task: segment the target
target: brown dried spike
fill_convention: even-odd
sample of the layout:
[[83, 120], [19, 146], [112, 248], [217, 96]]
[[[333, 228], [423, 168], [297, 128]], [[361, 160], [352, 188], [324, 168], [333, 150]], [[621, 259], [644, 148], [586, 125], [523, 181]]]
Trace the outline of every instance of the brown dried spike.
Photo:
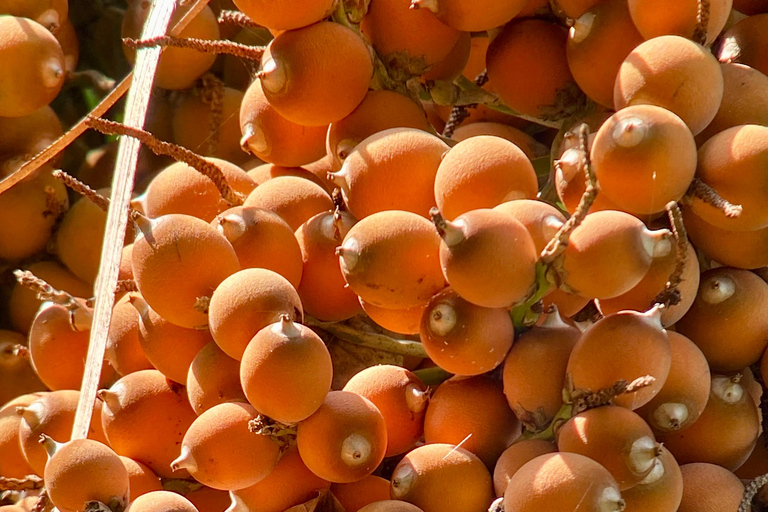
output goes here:
[[694, 178], [688, 190], [686, 195], [698, 198], [714, 207], [723, 210], [727, 218], [734, 218], [740, 216], [743, 209], [741, 205], [735, 205], [729, 202], [720, 196], [717, 191], [698, 178]]
[[137, 49], [158, 46], [192, 49], [202, 53], [223, 54], [227, 54], [250, 60], [260, 60], [266, 47], [256, 46], [250, 46], [225, 40], [210, 40], [191, 38], [181, 38], [169, 36], [160, 36], [158, 37], [141, 40], [129, 38], [123, 38], [123, 43], [130, 48]]
[[224, 200], [232, 206], [242, 205], [245, 198], [229, 186], [223, 173], [219, 167], [193, 152], [177, 145], [159, 140], [148, 132], [119, 123], [94, 117], [88, 115], [88, 125], [92, 128], [107, 135], [126, 135], [137, 139], [156, 154], [170, 156], [176, 160], [185, 163], [208, 177], [216, 186]]
[[673, 235], [676, 242], [676, 265], [665, 287], [657, 296], [653, 304], [661, 304], [667, 307], [679, 304], [681, 300], [680, 292], [678, 287], [682, 281], [682, 278], [685, 267], [688, 242], [687, 234], [680, 209], [676, 202], [669, 202], [666, 207]]
[[219, 142], [220, 134], [219, 128], [222, 123], [222, 117], [224, 89], [224, 83], [211, 73], [202, 76], [200, 90], [202, 102], [210, 107], [209, 130], [209, 136], [207, 140], [208, 150], [208, 154], [213, 154], [218, 146]]
[[710, 13], [710, 0], [698, 0], [697, 22], [692, 39], [699, 44], [706, 45], [708, 33], [707, 31], [707, 27], [709, 23]]
[[262, 28], [262, 26], [253, 21], [253, 20], [244, 13], [234, 10], [222, 10], [219, 15], [218, 22], [221, 24], [226, 24], [238, 26], [244, 28], [249, 28], [253, 29]]
[[53, 176], [69, 188], [88, 199], [96, 205], [102, 210], [106, 212], [109, 207], [109, 199], [103, 196], [85, 184], [62, 170], [57, 169], [52, 172]]

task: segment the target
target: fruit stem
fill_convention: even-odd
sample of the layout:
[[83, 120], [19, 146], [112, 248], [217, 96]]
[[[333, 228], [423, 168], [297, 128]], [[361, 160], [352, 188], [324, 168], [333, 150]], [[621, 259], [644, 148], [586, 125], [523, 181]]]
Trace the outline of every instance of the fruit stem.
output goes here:
[[282, 454], [292, 446], [296, 444], [297, 428], [295, 425], [284, 424], [260, 414], [256, 417], [248, 422], [249, 431], [254, 434], [267, 436], [272, 439], [279, 447]]
[[596, 198], [598, 193], [597, 180], [591, 162], [588, 146], [589, 129], [587, 123], [582, 123], [576, 130], [579, 137], [580, 149], [584, 155], [583, 168], [586, 178], [586, 188], [577, 207], [569, 219], [565, 222], [552, 239], [548, 243], [541, 254], [540, 261], [548, 266], [552, 266], [555, 261], [562, 255], [566, 248], [571, 234], [583, 221]]
[[697, 17], [697, 21], [692, 38], [693, 41], [698, 43], [703, 46], [706, 45], [708, 34], [708, 27], [710, 15], [710, 0], [698, 0]]
[[198, 88], [202, 102], [210, 107], [209, 128], [209, 133], [206, 142], [208, 155], [214, 155], [215, 154], [219, 144], [220, 133], [219, 129], [222, 125], [224, 88], [224, 83], [211, 73], [206, 73], [200, 80]]
[[449, 247], [453, 246], [463, 241], [465, 237], [460, 227], [446, 220], [437, 207], [432, 207], [429, 212], [432, 221], [439, 235]]
[[669, 219], [673, 236], [675, 240], [676, 254], [676, 264], [664, 288], [656, 297], [651, 305], [660, 304], [666, 308], [678, 304], [681, 300], [680, 292], [678, 288], [682, 280], [683, 273], [685, 268], [688, 245], [688, 241], [686, 229], [684, 225], [681, 211], [677, 203], [672, 201], [666, 205], [666, 209]]
[[28, 475], [22, 478], [15, 478], [0, 476], [0, 491], [22, 491], [42, 489], [44, 483], [42, 478], [35, 475]]
[[752, 501], [757, 494], [764, 486], [768, 485], [768, 473], [755, 478], [747, 485], [746, 485], [743, 497], [739, 505], [738, 512], [748, 512], [751, 510], [757, 510], [757, 508], [751, 508]]
[[333, 323], [323, 322], [306, 315], [304, 325], [321, 329], [345, 341], [359, 345], [405, 356], [413, 356], [423, 358], [428, 357], [424, 348], [420, 342], [408, 340], [391, 338], [385, 335], [361, 331], [342, 323]]
[[100, 194], [84, 183], [65, 172], [58, 169], [52, 172], [52, 176], [63, 183], [66, 186], [86, 198], [92, 202], [103, 211], [106, 212], [109, 207], [109, 199]]
[[740, 205], [735, 205], [726, 200], [719, 195], [716, 190], [697, 177], [693, 179], [686, 193], [686, 197], [695, 197], [710, 205], [723, 211], [726, 217], [733, 218], [740, 216], [744, 207]]
[[154, 153], [161, 156], [169, 156], [177, 161], [185, 163], [210, 179], [219, 191], [225, 202], [232, 206], [242, 205], [244, 201], [243, 195], [233, 190], [229, 185], [221, 169], [216, 165], [193, 152], [178, 145], [159, 140], [150, 133], [141, 129], [130, 127], [124, 124], [95, 117], [88, 115], [88, 126], [106, 135], [114, 135], [129, 136], [137, 139]]
[[548, 278], [548, 267], [541, 262], [537, 262], [535, 269], [536, 274], [535, 289], [534, 293], [524, 302], [512, 308], [510, 313], [516, 333], [525, 329], [535, 324], [541, 312], [535, 310], [534, 306], [553, 289], [553, 285]]
[[[452, 107], [448, 120], [443, 130], [442, 135], [445, 138], [451, 138], [455, 130], [470, 114], [468, 108], [474, 108], [478, 105], [474, 104], [472, 105], [456, 105]], [[482, 87], [488, 80], [487, 69], [484, 69], [481, 73], [476, 76], [473, 82], [475, 86]]]
[[250, 46], [226, 40], [211, 40], [192, 38], [182, 38], [170, 36], [161, 36], [142, 40], [128, 38], [123, 38], [123, 43], [128, 47], [132, 49], [137, 49], [160, 46], [191, 49], [202, 53], [221, 54], [226, 54], [235, 56], [240, 58], [257, 61], [260, 60], [265, 50], [265, 46]]
[[37, 293], [37, 299], [43, 301], [48, 301], [66, 308], [70, 314], [70, 322], [73, 329], [80, 331], [89, 330], [92, 322], [92, 309], [87, 307], [84, 300], [76, 298], [64, 291], [55, 289], [48, 283], [35, 275], [29, 271], [15, 270], [14, 274], [19, 284]]
[[454, 375], [437, 366], [419, 369], [412, 372], [426, 385], [430, 387], [435, 387]]
[[138, 292], [138, 288], [134, 279], [124, 279], [122, 280], [118, 280], [115, 290], [115, 294], [125, 293], [130, 292]]

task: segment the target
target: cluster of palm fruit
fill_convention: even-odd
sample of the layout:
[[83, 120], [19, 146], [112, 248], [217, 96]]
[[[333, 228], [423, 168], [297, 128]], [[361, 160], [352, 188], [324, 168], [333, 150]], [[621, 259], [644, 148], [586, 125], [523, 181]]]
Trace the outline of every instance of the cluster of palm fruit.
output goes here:
[[[91, 117], [88, 125], [105, 134], [137, 137], [160, 157], [143, 153], [127, 233], [119, 240], [104, 240], [116, 141], [98, 146], [86, 159], [56, 159], [0, 195], [0, 297], [0, 512], [82, 511], [141, 512], [484, 512], [759, 511], [768, 508], [768, 444], [765, 433], [768, 311], [768, 4], [759, 0], [239, 0], [206, 5], [177, 38], [139, 40], [152, 3], [132, 0], [120, 12], [125, 55], [132, 62], [137, 48], [164, 45], [147, 129], [173, 145], [116, 122]], [[0, 179], [11, 175], [64, 132], [56, 111], [48, 105], [77, 70], [77, 37], [64, 0], [0, 1], [0, 76], [0, 127]], [[101, 248], [109, 243], [124, 247], [105, 355], [87, 439], [71, 439], [86, 366]], [[186, 2], [174, 13], [173, 24], [198, 2]], [[71, 202], [65, 184], [86, 196]]]

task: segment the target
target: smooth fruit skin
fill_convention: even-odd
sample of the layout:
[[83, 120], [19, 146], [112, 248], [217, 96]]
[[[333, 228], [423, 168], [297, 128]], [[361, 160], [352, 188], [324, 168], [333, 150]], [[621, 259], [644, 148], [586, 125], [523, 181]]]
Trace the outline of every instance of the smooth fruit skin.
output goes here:
[[532, 237], [537, 255], [541, 253], [560, 228], [565, 222], [565, 217], [558, 209], [543, 201], [528, 199], [515, 199], [517, 200], [505, 201], [492, 209], [509, 215], [522, 223]]
[[270, 103], [286, 119], [305, 126], [322, 126], [343, 119], [357, 107], [366, 95], [373, 72], [373, 66], [370, 54], [365, 44], [354, 31], [340, 24], [322, 21], [304, 28], [282, 32], [269, 45], [262, 58], [262, 70], [260, 78], [265, 96]]
[[381, 500], [383, 501], [374, 502], [358, 510], [358, 512], [423, 512], [420, 508], [409, 503], [397, 500]]
[[764, 74], [768, 74], [768, 60], [765, 55], [766, 43], [763, 36], [768, 25], [768, 13], [762, 13], [745, 18], [738, 22], [723, 35], [721, 44], [716, 54], [720, 62], [737, 62], [748, 65]]
[[358, 481], [344, 484], [331, 484], [331, 491], [341, 504], [346, 512], [357, 512], [372, 503], [386, 500], [389, 501], [389, 494], [390, 481], [379, 476], [370, 475]]
[[23, 418], [16, 411], [16, 407], [24, 407], [29, 405], [40, 397], [43, 393], [32, 393], [18, 396], [0, 407], [0, 474], [9, 478], [22, 478], [34, 472], [24, 456], [20, 442], [20, 435], [19, 428]]
[[386, 451], [387, 441], [387, 433], [384, 419], [378, 409], [371, 401], [357, 394], [345, 391], [331, 391], [315, 414], [298, 424], [297, 432], [297, 444], [302, 459], [310, 470], [320, 477], [335, 483], [344, 483], [356, 481], [372, 473], [383, 459]]
[[289, 30], [307, 26], [326, 18], [331, 14], [334, 4], [333, 0], [305, 0], [293, 5], [284, 4], [281, 0], [234, 0], [233, 3], [244, 13], [258, 24], [273, 30]]
[[442, 22], [459, 30], [470, 32], [479, 32], [489, 30], [503, 25], [516, 16], [526, 5], [528, 0], [512, 0], [500, 2], [492, 0], [485, 0], [474, 2], [468, 2], [461, 0], [411, 0], [412, 8], [424, 8], [433, 11]]
[[687, 208], [682, 211], [687, 232], [692, 243], [703, 253], [714, 260], [728, 266], [743, 269], [757, 269], [768, 265], [768, 227], [751, 231], [732, 231], [719, 228], [703, 220]]
[[62, 512], [72, 512], [83, 510], [89, 501], [98, 501], [105, 504], [110, 504], [115, 500], [124, 504], [128, 502], [129, 488], [129, 477], [128, 472], [117, 454], [108, 447], [97, 441], [86, 439], [76, 439], [57, 447], [56, 451], [46, 464], [44, 475], [44, 481], [50, 501]]
[[163, 490], [160, 478], [149, 468], [145, 465], [128, 457], [119, 456], [128, 473], [129, 479], [129, 497], [133, 500], [140, 496], [149, 492]]
[[496, 463], [493, 474], [494, 489], [497, 497], [502, 497], [511, 479], [514, 475], [522, 466], [540, 455], [557, 451], [557, 446], [554, 442], [538, 439], [522, 439], [514, 443], [503, 452]]
[[245, 207], [258, 207], [275, 213], [282, 217], [294, 231], [311, 218], [319, 213], [334, 209], [333, 201], [327, 191], [318, 184], [306, 179], [293, 176], [281, 176], [267, 181], [255, 189], [246, 199], [243, 205]]
[[619, 396], [613, 400], [614, 404], [634, 410], [647, 403], [659, 392], [669, 373], [671, 365], [671, 351], [668, 338], [660, 323], [658, 310], [655, 309], [648, 313], [641, 313], [626, 311], [607, 316], [591, 326], [584, 332], [571, 353], [566, 372], [571, 374], [574, 387], [595, 391], [611, 386], [620, 379], [630, 382], [638, 378], [648, 375], [654, 376], [655, 381], [649, 385], [632, 393]]
[[0, 117], [18, 117], [28, 115], [50, 103], [58, 94], [64, 82], [65, 76], [64, 56], [61, 47], [56, 39], [45, 27], [30, 19], [6, 15], [0, 17], [0, 63], [0, 74], [3, 78], [0, 82]]
[[411, 451], [399, 462], [392, 475], [390, 492], [393, 499], [406, 501], [419, 507], [425, 512], [486, 512], [493, 499], [493, 490], [491, 477], [487, 469], [480, 459], [470, 452], [454, 445], [439, 443], [423, 445]]
[[240, 383], [240, 362], [226, 355], [213, 341], [204, 346], [195, 357], [190, 365], [186, 381], [187, 394], [193, 410], [199, 415], [203, 412], [220, 403], [231, 401], [245, 401], [246, 399]]
[[666, 108], [679, 116], [687, 124], [694, 135], [702, 131], [712, 120], [716, 114], [723, 96], [723, 78], [717, 61], [706, 48], [679, 36], [665, 35], [648, 40], [636, 47], [628, 56], [620, 67], [614, 87], [614, 108], [618, 110], [630, 105], [650, 104]]
[[511, 479], [504, 494], [504, 512], [536, 512], [544, 510], [556, 510], [580, 512], [620, 512], [624, 505], [619, 493], [619, 488], [613, 477], [603, 466], [585, 456], [573, 453], [551, 453], [538, 456], [521, 467]]
[[705, 463], [691, 463], [680, 466], [683, 482], [683, 493], [678, 512], [717, 512], [729, 510], [737, 510], [744, 493], [744, 484], [731, 472], [718, 465]]
[[246, 348], [241, 361], [240, 375], [242, 387], [249, 402], [261, 413], [279, 422], [292, 424], [305, 420], [321, 406], [331, 386], [333, 371], [329, 352], [320, 337], [307, 327], [292, 322], [286, 314], [280, 321], [266, 326], [255, 335]]
[[[697, 0], [686, 0], [669, 4], [654, 0], [629, 0], [629, 8], [634, 24], [646, 40], [657, 36], [673, 34], [688, 38], [692, 38], [696, 29], [698, 5]], [[732, 0], [719, 0], [711, 2], [708, 6], [709, 14], [706, 29], [707, 33], [706, 44], [711, 44], [726, 25], [733, 2]]]
[[130, 508], [131, 512], [198, 512], [198, 509], [186, 498], [178, 493], [167, 491], [154, 491], [140, 496], [131, 502]]

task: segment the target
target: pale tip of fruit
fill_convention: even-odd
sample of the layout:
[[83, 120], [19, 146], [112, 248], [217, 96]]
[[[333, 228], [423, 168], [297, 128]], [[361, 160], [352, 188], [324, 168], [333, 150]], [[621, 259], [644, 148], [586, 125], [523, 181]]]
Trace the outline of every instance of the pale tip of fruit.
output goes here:
[[244, 501], [232, 491], [229, 491], [230, 499], [230, 504], [228, 508], [223, 512], [250, 512], [250, 509]]
[[700, 284], [698, 296], [707, 304], [718, 304], [730, 298], [736, 292], [736, 284], [733, 279], [726, 275], [717, 275], [709, 278]]
[[17, 409], [17, 413], [20, 413], [23, 419], [29, 426], [33, 430], [39, 426], [46, 412], [46, 407], [43, 401], [38, 400], [27, 406]]
[[420, 413], [425, 409], [428, 401], [428, 393], [424, 391], [416, 383], [411, 383], [406, 386], [405, 395], [406, 393], [406, 403], [409, 410], [413, 413]]
[[573, 180], [580, 177], [583, 181], [583, 173], [584, 155], [578, 148], [568, 148], [555, 163], [556, 175], [556, 179], [563, 187]]
[[626, 506], [625, 500], [624, 502], [618, 489], [612, 486], [609, 486], [604, 489], [600, 496], [598, 508], [599, 512], [622, 512]]
[[644, 318], [649, 321], [656, 327], [661, 330], [665, 329], [664, 328], [661, 320], [664, 307], [660, 304], [656, 303], [648, 310], [640, 314]]
[[55, 33], [60, 27], [60, 17], [58, 12], [54, 9], [47, 9], [40, 14], [35, 21], [47, 28], [50, 32]]
[[677, 403], [664, 403], [657, 407], [652, 414], [654, 426], [660, 430], [665, 431], [674, 431], [680, 429], [681, 425], [685, 423], [689, 416], [688, 408], [685, 404]]
[[391, 479], [391, 495], [393, 499], [402, 499], [409, 494], [414, 484], [417, 477], [417, 474], [413, 467], [408, 463], [401, 463], [395, 470]]
[[271, 93], [276, 94], [280, 92], [286, 85], [287, 79], [284, 66], [278, 61], [272, 58], [270, 58], [263, 63], [262, 70], [258, 73], [263, 89]]
[[55, 441], [49, 436], [45, 434], [41, 434], [38, 440], [45, 450], [48, 456], [49, 460], [54, 456], [56, 452], [62, 445], [62, 444]]
[[447, 335], [456, 325], [457, 321], [457, 317], [455, 309], [450, 304], [444, 303], [439, 303], [429, 313], [429, 329], [434, 334], [442, 337]]
[[340, 170], [333, 172], [329, 172], [326, 174], [326, 178], [344, 190], [348, 187], [347, 180], [347, 173], [343, 166]]
[[192, 473], [193, 472], [197, 471], [197, 465], [195, 460], [191, 453], [191, 449], [186, 445], [182, 445], [180, 457], [171, 462], [170, 467], [175, 472], [181, 469], [185, 469]]
[[431, 11], [436, 14], [438, 13], [438, 0], [411, 0], [410, 9], [427, 9]]
[[542, 328], [551, 329], [555, 329], [572, 328], [569, 324], [565, 323], [562, 318], [556, 305], [551, 305], [550, 310], [543, 314], [543, 320], [538, 327]]
[[544, 240], [551, 240], [557, 233], [562, 227], [564, 223], [561, 219], [554, 215], [548, 215], [542, 220], [541, 225], [541, 232]]
[[295, 323], [289, 314], [284, 314], [280, 315], [279, 330], [281, 334], [289, 338], [296, 338], [301, 336], [301, 331]]
[[359, 242], [353, 237], [347, 237], [342, 244], [336, 251], [340, 259], [342, 270], [346, 273], [352, 272], [359, 260], [360, 256]]
[[725, 402], [731, 404], [739, 402], [743, 398], [745, 391], [743, 386], [735, 379], [732, 377], [719, 375], [712, 378], [711, 390], [713, 394]]
[[218, 230], [230, 243], [235, 241], [245, 234], [247, 226], [244, 217], [237, 213], [230, 213], [219, 218], [219, 224], [217, 227]]
[[658, 230], [653, 232], [656, 239], [656, 244], [654, 245], [652, 257], [654, 258], [667, 257], [671, 252], [673, 247], [672, 240], [672, 232], [666, 229]]
[[[665, 247], [667, 251], [671, 250], [671, 244], [668, 239], [671, 234], [669, 230], [665, 229], [653, 230], [644, 229], [641, 234], [641, 241], [643, 248], [649, 257], [653, 258], [663, 256], [663, 254]], [[660, 244], [662, 245], [657, 248]]]
[[658, 443], [650, 436], [644, 436], [637, 439], [632, 443], [629, 454], [628, 466], [636, 473], [642, 474], [651, 470], [658, 455]]
[[62, 59], [55, 57], [51, 57], [42, 63], [41, 82], [47, 88], [58, 88], [63, 81], [64, 75], [65, 73]]
[[656, 482], [662, 478], [665, 474], [666, 470], [663, 461], [658, 457], [654, 462], [653, 467], [646, 477], [637, 484], [640, 485], [648, 485]]
[[725, 38], [721, 44], [721, 47], [719, 52], [718, 59], [721, 62], [728, 63], [732, 62], [740, 57], [741, 51], [739, 44], [736, 38], [734, 36]]
[[336, 150], [335, 154], [339, 162], [343, 163], [361, 140], [345, 139], [337, 144]]
[[370, 441], [365, 437], [357, 433], [353, 433], [344, 439], [341, 449], [341, 458], [347, 466], [354, 467], [366, 464], [368, 463], [372, 453], [372, 447]]
[[241, 147], [248, 152], [256, 154], [257, 156], [269, 154], [269, 145], [264, 132], [259, 126], [254, 123], [247, 123], [242, 128], [243, 135], [240, 141]]
[[97, 393], [97, 397], [103, 402], [103, 406], [102, 410], [107, 412], [109, 414], [113, 414], [121, 409], [121, 398], [126, 394], [125, 385], [121, 382], [117, 382], [109, 390], [99, 390]]
[[617, 145], [625, 148], [629, 148], [637, 146], [645, 139], [648, 129], [648, 124], [642, 119], [636, 116], [632, 116], [622, 119], [617, 122], [613, 129], [612, 134], [614, 141]]
[[595, 17], [595, 13], [587, 12], [575, 20], [574, 24], [569, 30], [569, 41], [575, 43], [579, 43], [585, 40], [589, 35], [592, 29]]

